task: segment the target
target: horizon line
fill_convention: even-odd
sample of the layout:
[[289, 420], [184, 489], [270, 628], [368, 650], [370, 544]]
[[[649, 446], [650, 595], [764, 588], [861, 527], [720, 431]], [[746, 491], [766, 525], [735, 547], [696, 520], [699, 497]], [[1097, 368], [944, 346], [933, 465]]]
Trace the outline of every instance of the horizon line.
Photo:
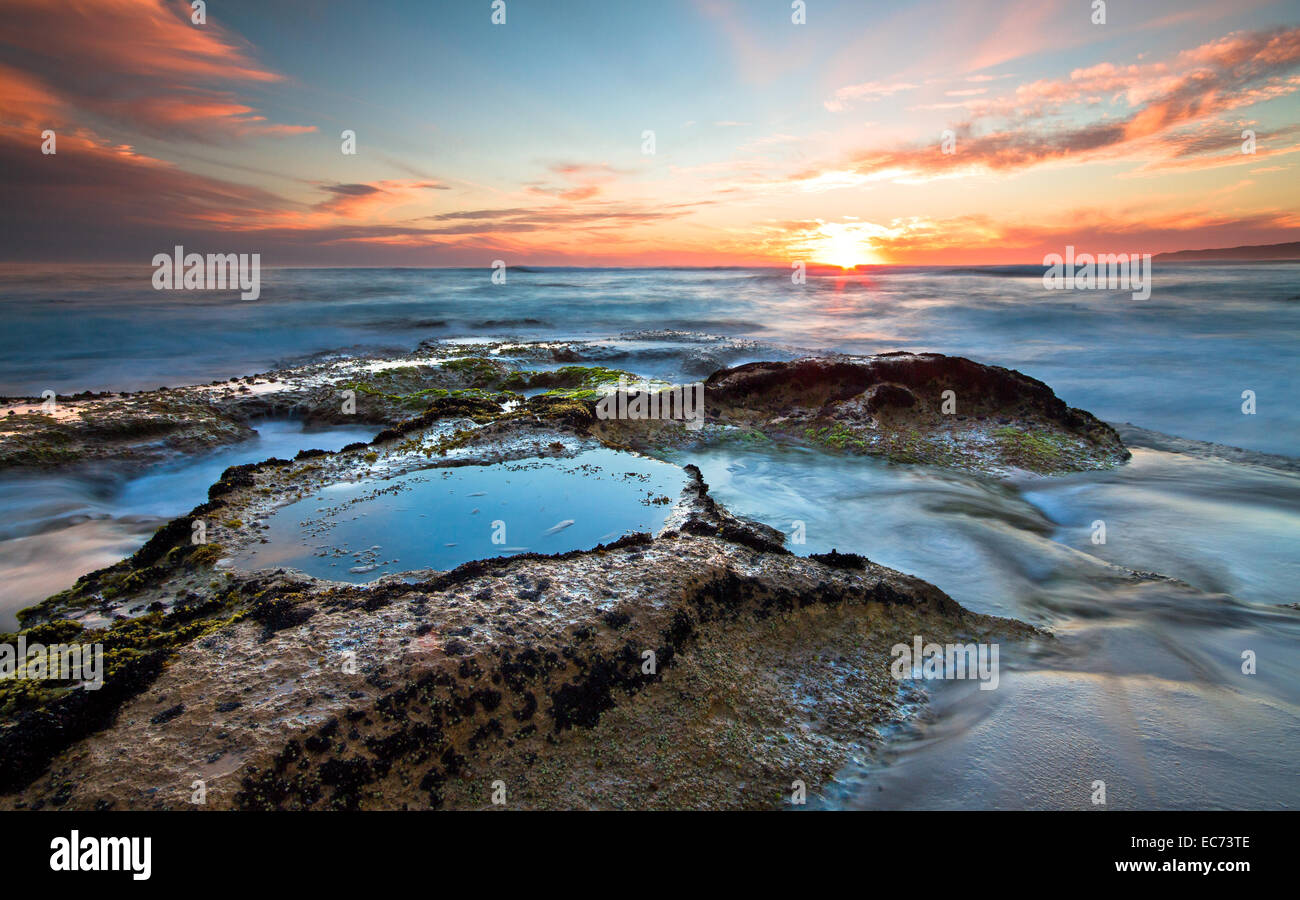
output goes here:
[[[565, 270], [615, 271], [733, 271], [752, 270], [793, 271], [794, 265], [758, 264], [681, 265], [604, 265], [515, 263], [505, 267], [507, 271], [519, 272]], [[1040, 260], [1015, 262], [983, 263], [866, 263], [845, 267], [829, 263], [808, 262], [805, 270], [851, 274], [887, 269], [993, 269], [1023, 267], [1041, 267], [1047, 264]], [[493, 265], [398, 265], [364, 264], [352, 265], [270, 264], [262, 263], [259, 268], [275, 270], [322, 270], [326, 269], [479, 271], [495, 269]], [[148, 262], [82, 260], [78, 261], [0, 260], [0, 267], [13, 268], [88, 267], [111, 268], [154, 268], [153, 264]], [[1179, 265], [1300, 263], [1300, 257], [1250, 258], [1167, 259], [1164, 263]], [[1181, 250], [1148, 254], [1153, 258], [1208, 251], [1204, 250]], [[1252, 245], [1263, 247], [1274, 245]]]

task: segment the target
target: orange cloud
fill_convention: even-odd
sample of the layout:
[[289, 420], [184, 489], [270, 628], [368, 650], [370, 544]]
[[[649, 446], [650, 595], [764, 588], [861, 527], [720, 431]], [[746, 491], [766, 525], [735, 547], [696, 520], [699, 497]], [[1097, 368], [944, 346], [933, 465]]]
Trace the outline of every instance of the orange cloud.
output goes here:
[[53, 124], [56, 117], [61, 117], [62, 101], [38, 80], [23, 72], [0, 63], [0, 124], [16, 127], [28, 127]]
[[1062, 213], [1060, 225], [998, 222], [983, 214], [934, 219], [922, 217], [899, 218], [883, 224], [850, 220], [842, 222], [813, 221], [773, 223], [755, 232], [755, 243], [764, 255], [783, 260], [798, 260], [844, 266], [879, 262], [914, 265], [1037, 263], [1045, 253], [1061, 252], [1067, 244], [1103, 252], [1160, 252], [1198, 246], [1224, 246], [1292, 241], [1300, 224], [1300, 214], [1287, 211], [1264, 212], [1243, 218], [1204, 208], [1154, 216], [1148, 209], [1133, 209], [1117, 213], [1084, 208]]
[[[1139, 149], [1144, 163], [1154, 156], [1174, 156], [1182, 144], [1174, 129], [1220, 114], [1300, 91], [1300, 78], [1287, 76], [1300, 66], [1300, 27], [1263, 32], [1236, 33], [1181, 53], [1169, 62], [1122, 66], [1105, 63], [1073, 72], [1067, 80], [1042, 80], [1018, 87], [1011, 97], [966, 103], [972, 118], [955, 126], [957, 152], [944, 155], [936, 144], [865, 152], [830, 169], [861, 176], [909, 180], [983, 170], [1012, 170], [1057, 160], [1099, 157], [1116, 158]], [[1059, 118], [1064, 111], [1081, 107], [1072, 117], [1086, 117], [1101, 94], [1125, 101], [1131, 113], [1123, 117], [1105, 116], [1077, 124], [1063, 123]], [[796, 179], [811, 182], [829, 177], [825, 168], [798, 173]], [[1169, 136], [1168, 144], [1147, 140]]]
[[75, 120], [84, 126], [87, 114], [113, 125], [134, 127], [163, 137], [280, 134], [314, 130], [314, 126], [274, 125], [226, 90], [214, 88], [214, 84], [278, 82], [283, 77], [254, 62], [246, 43], [211, 19], [201, 26], [191, 23], [189, 3], [160, 0], [87, 0], [6, 0], [4, 29], [0, 34], [0, 43], [20, 52], [24, 61], [27, 104], [57, 98], [56, 106], [68, 116], [60, 125]]
[[334, 216], [352, 219], [379, 218], [409, 204], [426, 202], [424, 192], [430, 190], [449, 190], [447, 186], [437, 182], [424, 180], [414, 181], [382, 180], [372, 184], [367, 183], [326, 185], [323, 189], [331, 195], [312, 209]]

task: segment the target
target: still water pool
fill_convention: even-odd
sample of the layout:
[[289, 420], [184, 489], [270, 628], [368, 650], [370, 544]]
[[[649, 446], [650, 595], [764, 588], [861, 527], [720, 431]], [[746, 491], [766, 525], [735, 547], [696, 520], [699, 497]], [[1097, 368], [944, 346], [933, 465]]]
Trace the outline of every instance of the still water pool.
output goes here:
[[332, 486], [274, 512], [267, 520], [266, 541], [235, 561], [242, 567], [289, 566], [321, 578], [362, 583], [395, 572], [422, 568], [449, 569], [471, 560], [525, 552], [551, 553], [590, 548], [630, 532], [657, 532], [685, 484], [684, 472], [673, 464], [605, 449], [594, 449], [567, 459], [531, 459], [496, 465], [424, 469], [387, 479]]

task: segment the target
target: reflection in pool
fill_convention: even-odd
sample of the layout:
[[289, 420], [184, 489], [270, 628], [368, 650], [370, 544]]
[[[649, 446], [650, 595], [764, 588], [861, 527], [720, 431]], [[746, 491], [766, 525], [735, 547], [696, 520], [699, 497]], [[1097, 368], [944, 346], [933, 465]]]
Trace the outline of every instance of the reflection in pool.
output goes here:
[[686, 483], [682, 469], [665, 462], [598, 448], [567, 459], [529, 459], [494, 465], [422, 469], [389, 479], [331, 486], [275, 512], [267, 520], [266, 543], [255, 545], [236, 561], [245, 568], [292, 567], [317, 577], [360, 583], [391, 573], [422, 568], [449, 569], [471, 560], [524, 552], [554, 553], [593, 547], [632, 532], [656, 532]]

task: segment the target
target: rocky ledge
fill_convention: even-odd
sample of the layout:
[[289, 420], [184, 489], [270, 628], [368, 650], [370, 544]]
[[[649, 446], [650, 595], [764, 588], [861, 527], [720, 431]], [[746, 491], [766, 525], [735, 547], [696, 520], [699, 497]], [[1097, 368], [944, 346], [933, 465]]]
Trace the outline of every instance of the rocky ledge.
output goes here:
[[695, 437], [671, 426], [647, 433], [620, 422], [603, 428], [602, 435], [611, 440], [625, 439], [629, 445], [652, 451], [656, 445], [715, 439], [729, 431], [754, 440], [808, 444], [832, 451], [995, 474], [1018, 470], [1047, 474], [1113, 467], [1131, 457], [1115, 430], [1086, 411], [1068, 407], [1046, 384], [1012, 370], [939, 354], [892, 353], [873, 357], [804, 358], [786, 362], [756, 362], [714, 372], [703, 385], [707, 421], [715, 428]]
[[789, 363], [755, 363], [714, 373], [706, 383], [706, 397], [720, 419], [761, 428], [766, 433], [795, 434], [831, 447], [908, 462], [919, 462], [977, 470], [1020, 469], [1044, 473], [1109, 467], [1130, 458], [1116, 431], [1086, 411], [1068, 407], [1046, 384], [1012, 370], [939, 354], [890, 353], [861, 360], [804, 359]]
[[[779, 532], [730, 515], [710, 498], [697, 470], [688, 466], [684, 493], [659, 535], [636, 534], [588, 551], [492, 559], [360, 585], [322, 581], [291, 571], [198, 573], [212, 545], [190, 549], [185, 524], [161, 531], [132, 565], [152, 570], [130, 594], [150, 611], [106, 626], [87, 628], [51, 609], [27, 618], [27, 638], [103, 644], [111, 661], [101, 691], [71, 690], [29, 706], [18, 699], [0, 731], [0, 806], [27, 808], [186, 808], [201, 785], [206, 808], [488, 808], [497, 792], [514, 808], [760, 808], [781, 805], [796, 780], [815, 791], [854, 755], [867, 754], [920, 695], [890, 675], [890, 647], [919, 635], [939, 643], [1019, 640], [1037, 634], [1027, 625], [968, 612], [935, 587], [846, 553], [800, 558], [783, 549]], [[246, 486], [221, 496], [221, 510], [241, 515], [286, 474], [283, 466], [256, 467]]]
[[617, 367], [635, 355], [636, 360], [670, 361], [681, 373], [707, 374], [734, 358], [781, 351], [751, 342], [674, 332], [637, 332], [612, 341], [546, 341], [424, 342], [407, 354], [333, 357], [208, 384], [125, 393], [89, 392], [40, 398], [0, 398], [0, 468], [54, 469], [100, 459], [140, 467], [182, 454], [198, 452], [250, 439], [257, 419], [291, 418], [312, 426], [349, 425], [394, 426], [426, 411], [435, 401], [459, 401], [496, 413], [532, 394], [591, 400], [599, 387], [638, 376]]
[[[782, 804], [797, 781], [816, 793], [849, 759], [869, 756], [887, 726], [907, 716], [924, 694], [890, 675], [890, 648], [918, 636], [935, 643], [999, 642], [1044, 637], [1024, 623], [974, 614], [931, 585], [850, 554], [792, 555], [778, 531], [732, 515], [713, 500], [694, 466], [684, 467], [685, 488], [657, 534], [633, 534], [603, 546], [546, 556], [532, 553], [468, 562], [450, 571], [414, 570], [358, 585], [325, 580], [288, 568], [243, 569], [270, 513], [325, 487], [447, 467], [577, 455], [591, 448], [655, 451], [754, 435], [842, 451], [987, 470], [1008, 467], [1046, 471], [1114, 465], [1128, 455], [1112, 430], [1085, 412], [1067, 408], [1045, 385], [1014, 372], [943, 356], [906, 354], [749, 364], [717, 371], [703, 385], [708, 423], [697, 431], [673, 421], [611, 421], [595, 414], [599, 393], [611, 375], [557, 359], [550, 369], [471, 363], [480, 391], [524, 387], [512, 398], [439, 392], [367, 443], [231, 468], [210, 488], [208, 501], [162, 528], [136, 553], [21, 614], [22, 633], [0, 637], [5, 642], [101, 644], [105, 654], [104, 687], [96, 692], [59, 681], [0, 681], [0, 807], [185, 808], [201, 795], [205, 808], [478, 808], [502, 798], [513, 808], [765, 808]], [[998, 438], [1005, 427], [1030, 436], [1031, 449]], [[193, 543], [200, 520], [206, 542]]]
[[[459, 411], [478, 424], [520, 415], [520, 404], [531, 398], [572, 401], [579, 416], [595, 422], [597, 401], [622, 383], [660, 389], [668, 386], [605, 364], [628, 356], [597, 342], [492, 343], [471, 345], [429, 344], [401, 357], [332, 360], [209, 385], [117, 395], [84, 394], [57, 398], [52, 412], [33, 400], [11, 400], [0, 430], [0, 467], [53, 468], [99, 458], [139, 464], [247, 439], [259, 417], [293, 417], [311, 425], [359, 424], [409, 428], [412, 420]], [[751, 363], [714, 371], [703, 384], [706, 420], [702, 429], [687, 429], [678, 421], [598, 421], [594, 426], [602, 441], [648, 452], [719, 441], [777, 441], [817, 446], [825, 450], [999, 474], [1013, 469], [1049, 473], [1111, 467], [1130, 456], [1114, 430], [1085, 411], [1068, 407], [1047, 385], [1013, 370], [937, 354], [892, 353], [873, 357], [821, 357]], [[758, 352], [758, 347], [724, 344], [707, 355], [697, 348], [677, 364], [685, 371], [710, 360]]]

